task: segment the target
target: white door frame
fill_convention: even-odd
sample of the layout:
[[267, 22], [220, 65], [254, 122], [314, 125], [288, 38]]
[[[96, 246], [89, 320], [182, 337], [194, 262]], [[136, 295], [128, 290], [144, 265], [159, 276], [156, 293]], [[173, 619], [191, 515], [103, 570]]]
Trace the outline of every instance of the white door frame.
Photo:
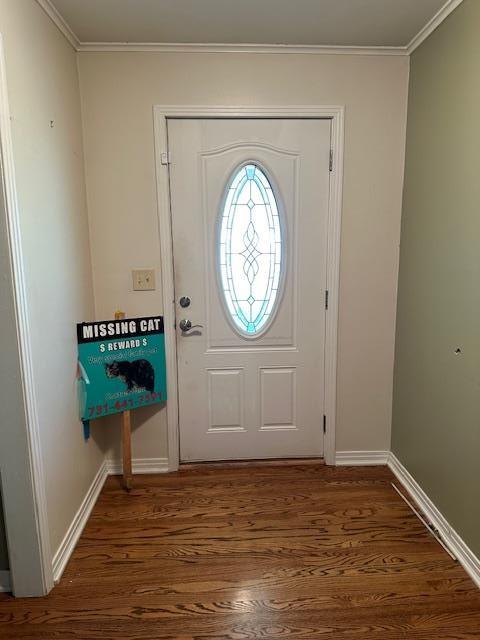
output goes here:
[[18, 424], [7, 424], [2, 436], [4, 440], [4, 457], [0, 451], [1, 476], [5, 521], [10, 563], [10, 581], [15, 596], [41, 596], [49, 592], [54, 586], [43, 467], [41, 451], [40, 428], [35, 392], [29, 322], [17, 192], [3, 39], [0, 33], [0, 190], [0, 215], [4, 216], [8, 246], [8, 295], [14, 310], [18, 357], [24, 406], [18, 408]]
[[175, 300], [172, 229], [168, 159], [168, 142], [167, 119], [172, 118], [264, 118], [331, 119], [332, 169], [330, 176], [330, 189], [328, 213], [327, 246], [327, 288], [329, 292], [329, 301], [326, 316], [325, 357], [325, 414], [327, 419], [324, 446], [324, 456], [327, 464], [335, 465], [335, 455], [337, 342], [341, 223], [343, 179], [344, 133], [344, 118], [345, 108], [341, 106], [289, 106], [285, 107], [211, 106], [157, 106], [153, 107], [158, 214], [160, 239], [167, 370], [167, 397], [168, 464], [170, 472], [179, 468], [179, 424], [176, 339], [175, 320]]

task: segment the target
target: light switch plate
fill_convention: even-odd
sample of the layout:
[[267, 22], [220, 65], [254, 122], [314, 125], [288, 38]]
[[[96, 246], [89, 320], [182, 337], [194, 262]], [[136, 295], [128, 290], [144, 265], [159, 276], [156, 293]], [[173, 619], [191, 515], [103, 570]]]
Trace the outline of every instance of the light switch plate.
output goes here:
[[134, 291], [150, 291], [156, 289], [155, 282], [155, 271], [152, 269], [143, 269], [139, 270], [132, 270], [133, 288]]

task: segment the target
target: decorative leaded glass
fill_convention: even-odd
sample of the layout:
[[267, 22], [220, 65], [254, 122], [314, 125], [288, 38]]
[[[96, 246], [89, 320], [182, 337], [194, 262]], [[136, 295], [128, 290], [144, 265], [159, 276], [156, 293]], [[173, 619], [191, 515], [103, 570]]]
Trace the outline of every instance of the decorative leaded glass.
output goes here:
[[275, 310], [283, 268], [282, 259], [282, 237], [278, 206], [272, 187], [266, 175], [258, 165], [248, 164], [239, 168], [234, 174], [227, 188], [225, 203], [221, 213], [219, 243], [219, 261], [221, 281], [225, 303], [236, 328], [248, 336], [253, 337], [265, 329]]

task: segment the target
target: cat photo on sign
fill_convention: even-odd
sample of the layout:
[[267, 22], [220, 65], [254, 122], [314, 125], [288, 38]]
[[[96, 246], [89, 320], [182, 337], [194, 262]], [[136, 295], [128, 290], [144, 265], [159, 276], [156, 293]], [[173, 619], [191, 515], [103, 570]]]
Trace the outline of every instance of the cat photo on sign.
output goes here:
[[140, 390], [144, 389], [150, 392], [154, 392], [154, 387], [155, 379], [154, 370], [150, 362], [144, 359], [131, 361], [114, 361], [110, 364], [106, 362], [105, 367], [105, 373], [108, 378], [118, 378], [124, 382], [128, 390]]

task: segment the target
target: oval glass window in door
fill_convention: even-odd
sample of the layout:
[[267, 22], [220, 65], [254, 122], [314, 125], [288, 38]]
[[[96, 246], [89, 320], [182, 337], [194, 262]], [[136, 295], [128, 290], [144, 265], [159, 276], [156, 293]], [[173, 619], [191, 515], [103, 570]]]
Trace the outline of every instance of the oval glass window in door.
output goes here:
[[267, 329], [274, 316], [280, 298], [279, 291], [285, 267], [284, 246], [278, 203], [270, 181], [259, 165], [252, 162], [241, 166], [235, 171], [228, 184], [220, 216], [219, 243], [218, 253], [221, 288], [221, 294], [234, 328], [247, 337], [256, 337]]

